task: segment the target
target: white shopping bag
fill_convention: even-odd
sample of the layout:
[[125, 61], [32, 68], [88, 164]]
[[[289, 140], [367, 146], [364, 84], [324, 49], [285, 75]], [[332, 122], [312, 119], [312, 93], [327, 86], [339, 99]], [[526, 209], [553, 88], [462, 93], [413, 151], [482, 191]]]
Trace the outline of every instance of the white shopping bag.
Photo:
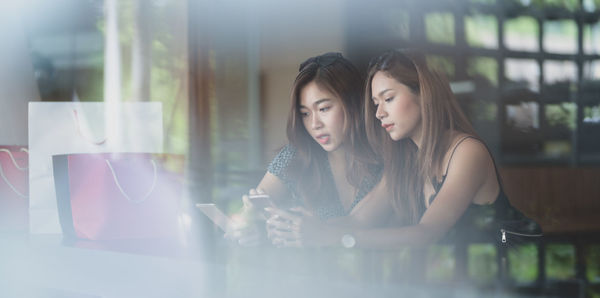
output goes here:
[[84, 153], [123, 152], [138, 152], [163, 153], [163, 138], [162, 105], [158, 102], [141, 102], [121, 103], [108, 105], [102, 102], [30, 102], [29, 107], [29, 174], [30, 198], [29, 202], [30, 233], [61, 233], [59, 221], [53, 175], [52, 156], [60, 154]]

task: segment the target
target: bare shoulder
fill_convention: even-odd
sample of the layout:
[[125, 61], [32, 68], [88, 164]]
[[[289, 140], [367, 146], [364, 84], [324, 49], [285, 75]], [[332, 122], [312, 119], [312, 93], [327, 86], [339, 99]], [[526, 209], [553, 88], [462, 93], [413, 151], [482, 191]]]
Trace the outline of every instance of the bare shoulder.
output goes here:
[[491, 163], [491, 157], [484, 143], [479, 139], [470, 135], [462, 133], [457, 133], [453, 138], [447, 155], [452, 158], [448, 162], [449, 171], [451, 167], [461, 167], [461, 165], [478, 166], [486, 169]]

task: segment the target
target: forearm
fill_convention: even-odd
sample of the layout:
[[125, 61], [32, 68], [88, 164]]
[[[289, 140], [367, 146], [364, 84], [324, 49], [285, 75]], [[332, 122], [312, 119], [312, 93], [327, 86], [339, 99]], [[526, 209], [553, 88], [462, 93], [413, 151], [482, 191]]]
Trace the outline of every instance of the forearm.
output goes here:
[[344, 235], [351, 235], [355, 241], [355, 247], [359, 248], [380, 249], [394, 249], [403, 248], [409, 246], [413, 246], [417, 247], [430, 245], [435, 243], [443, 236], [444, 232], [418, 224], [418, 225], [403, 227], [390, 227], [384, 228], [364, 229], [348, 227], [332, 227], [331, 236], [335, 239], [339, 239], [338, 244], [341, 244], [341, 240]]

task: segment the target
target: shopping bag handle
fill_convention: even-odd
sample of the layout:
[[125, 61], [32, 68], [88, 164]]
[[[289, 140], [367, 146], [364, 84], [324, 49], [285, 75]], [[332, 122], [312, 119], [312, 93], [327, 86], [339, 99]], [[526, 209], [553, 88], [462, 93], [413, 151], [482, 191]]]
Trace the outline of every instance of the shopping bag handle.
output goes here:
[[95, 145], [102, 145], [107, 141], [106, 137], [101, 140], [97, 141], [93, 139], [93, 138], [89, 136], [84, 134], [81, 128], [81, 124], [79, 118], [78, 113], [76, 109], [73, 109], [73, 114], [75, 125], [77, 129], [78, 134], [84, 138], [86, 140], [91, 143]]
[[[0, 163], [0, 175], [5, 183], [20, 197], [26, 199], [28, 198], [28, 196], [18, 191], [14, 185], [9, 181], [4, 172], [2, 165]], [[11, 151], [3, 148], [0, 151], [8, 154], [11, 160], [14, 165], [18, 170], [23, 171], [27, 170], [27, 167], [20, 167], [17, 163]], [[26, 148], [21, 148], [20, 151], [24, 152], [28, 152]]]
[[117, 187], [123, 196], [129, 201], [136, 204], [141, 203], [148, 199], [150, 195], [151, 195], [155, 188], [157, 179], [157, 168], [156, 164], [154, 160], [149, 160], [152, 165], [153, 169], [153, 179], [152, 184], [148, 192], [143, 196], [139, 199], [134, 199], [129, 196], [123, 189], [119, 182], [116, 174], [109, 160], [108, 159], [104, 160], [106, 161], [107, 165], [111, 172], [115, 183]]

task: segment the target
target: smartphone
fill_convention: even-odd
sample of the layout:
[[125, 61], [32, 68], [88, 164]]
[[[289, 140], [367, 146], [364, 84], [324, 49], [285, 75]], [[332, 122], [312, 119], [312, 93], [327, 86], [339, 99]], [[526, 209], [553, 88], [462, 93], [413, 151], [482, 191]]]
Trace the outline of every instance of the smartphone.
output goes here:
[[273, 207], [275, 206], [268, 195], [264, 194], [258, 194], [254, 195], [249, 195], [248, 198], [249, 200], [252, 204], [254, 208], [261, 210], [267, 207]]
[[217, 208], [215, 204], [209, 203], [203, 204], [199, 203], [195, 205], [199, 209], [215, 224], [222, 230], [226, 232], [230, 230], [232, 225], [232, 220], [226, 215], [218, 208]]

